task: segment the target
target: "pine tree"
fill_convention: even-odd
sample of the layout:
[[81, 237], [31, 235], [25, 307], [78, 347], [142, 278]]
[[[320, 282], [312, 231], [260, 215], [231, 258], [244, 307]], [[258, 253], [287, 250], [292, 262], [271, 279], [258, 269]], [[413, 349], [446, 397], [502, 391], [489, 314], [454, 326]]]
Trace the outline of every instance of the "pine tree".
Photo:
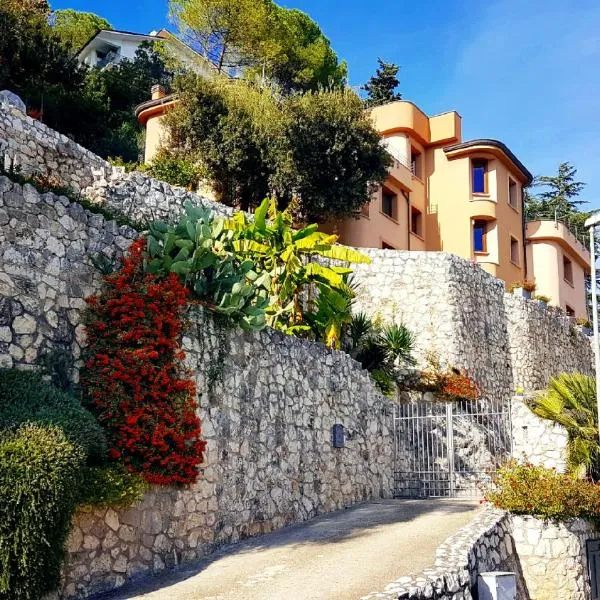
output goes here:
[[368, 106], [375, 106], [402, 99], [402, 95], [395, 91], [400, 82], [397, 76], [400, 67], [396, 64], [384, 62], [381, 58], [378, 58], [378, 67], [375, 75], [370, 78], [369, 82], [364, 85], [361, 89], [367, 92], [367, 97], [364, 103]]

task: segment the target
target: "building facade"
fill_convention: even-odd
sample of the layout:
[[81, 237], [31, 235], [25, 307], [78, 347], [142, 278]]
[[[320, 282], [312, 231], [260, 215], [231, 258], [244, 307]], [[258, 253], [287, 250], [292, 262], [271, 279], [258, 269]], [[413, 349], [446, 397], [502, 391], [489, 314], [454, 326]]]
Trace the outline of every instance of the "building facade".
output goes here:
[[[590, 255], [563, 225], [551, 229], [547, 222], [525, 223], [523, 189], [531, 183], [532, 175], [504, 143], [493, 139], [462, 140], [461, 117], [455, 110], [430, 117], [411, 102], [397, 101], [370, 109], [373, 122], [393, 160], [385, 183], [373, 192], [371, 200], [357, 216], [324, 224], [323, 229], [338, 234], [341, 243], [354, 247], [449, 252], [472, 261], [508, 285], [528, 279], [535, 280], [538, 294], [550, 297], [550, 303], [578, 317], [586, 317], [585, 276], [590, 270]], [[139, 106], [136, 111], [139, 121], [146, 125], [146, 161], [150, 162], [159, 147], [166, 143], [162, 116], [177, 100], [155, 88], [151, 100]]]
[[581, 318], [587, 318], [588, 308], [586, 278], [591, 272], [591, 258], [589, 250], [580, 242], [575, 237], [563, 223], [552, 220], [537, 220], [526, 224], [528, 278], [536, 282], [536, 293], [549, 297], [549, 304], [561, 307], [567, 314]]
[[522, 189], [531, 182], [531, 174], [505, 145], [495, 140], [462, 141], [460, 114], [453, 111], [430, 117], [410, 102], [398, 101], [372, 109], [371, 114], [375, 125], [394, 160], [388, 179], [374, 194], [370, 203], [359, 216], [330, 226], [338, 232], [343, 243], [360, 246], [412, 250], [446, 251], [474, 261], [491, 274], [507, 282], [522, 280], [526, 275], [526, 262]]

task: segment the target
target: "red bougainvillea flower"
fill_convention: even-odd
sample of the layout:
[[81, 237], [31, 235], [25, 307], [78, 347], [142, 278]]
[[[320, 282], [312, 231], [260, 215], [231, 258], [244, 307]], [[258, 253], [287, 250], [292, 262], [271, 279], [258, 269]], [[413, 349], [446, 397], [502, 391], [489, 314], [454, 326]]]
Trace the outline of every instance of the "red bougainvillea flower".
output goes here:
[[145, 239], [140, 239], [132, 244], [120, 271], [106, 277], [103, 293], [87, 299], [88, 307], [86, 322], [88, 345], [82, 383], [88, 402], [108, 434], [110, 442], [109, 457], [122, 461], [131, 472], [140, 473], [150, 483], [165, 485], [194, 483], [198, 476], [198, 466], [202, 461], [205, 444], [200, 438], [201, 426], [197, 411], [195, 384], [180, 367], [185, 357], [180, 345], [184, 324], [181, 316], [188, 300], [188, 292], [175, 274], [162, 279], [144, 273], [142, 267], [144, 256]]

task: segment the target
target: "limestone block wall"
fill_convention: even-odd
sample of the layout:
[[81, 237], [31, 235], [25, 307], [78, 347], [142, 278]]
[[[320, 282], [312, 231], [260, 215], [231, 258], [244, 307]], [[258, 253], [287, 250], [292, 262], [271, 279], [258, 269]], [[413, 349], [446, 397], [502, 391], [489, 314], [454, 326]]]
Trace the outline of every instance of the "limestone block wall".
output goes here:
[[[76, 517], [68, 545], [64, 597], [82, 596], [122, 585], [127, 578], [198, 558], [223, 543], [261, 533], [363, 500], [391, 496], [393, 483], [392, 405], [381, 396], [366, 372], [346, 354], [268, 330], [253, 335], [215, 323], [209, 314], [189, 312], [190, 328], [184, 340], [187, 364], [197, 380], [201, 417], [208, 448], [199, 483], [186, 489], [154, 488], [139, 505], [126, 510], [82, 510]], [[0, 365], [32, 368], [41, 350], [67, 349], [78, 359], [86, 338], [80, 319], [86, 296], [98, 290], [102, 279], [91, 258], [98, 252], [112, 259], [118, 257], [136, 235], [131, 229], [119, 228], [66, 199], [0, 178]], [[331, 428], [336, 422], [344, 426], [347, 444], [342, 448], [331, 447]]]
[[517, 387], [531, 391], [545, 388], [550, 378], [564, 371], [577, 371], [592, 374], [593, 354], [589, 338], [580, 332], [567, 316], [536, 301], [527, 300], [505, 293], [503, 283], [473, 264], [452, 254], [442, 253], [368, 249], [364, 250], [371, 258], [371, 264], [355, 266], [355, 280], [360, 284], [357, 309], [371, 315], [379, 316], [386, 322], [404, 322], [416, 335], [416, 353], [422, 363], [431, 351], [454, 366], [467, 369], [477, 382], [484, 396], [507, 403]]
[[106, 222], [103, 217], [86, 212], [80, 205], [53, 194], [40, 194], [30, 185], [21, 186], [4, 177], [0, 177], [0, 366], [9, 368], [18, 365], [33, 366], [40, 353], [51, 349], [68, 351], [78, 360], [85, 337], [80, 313], [85, 306], [84, 298], [99, 289], [103, 277], [92, 261], [100, 256], [109, 261], [117, 260], [137, 234], [127, 227], [119, 227], [113, 222]]
[[561, 372], [581, 372], [589, 375], [593, 374], [593, 349], [592, 340], [573, 325], [572, 319], [568, 317], [561, 310], [534, 300], [527, 300], [511, 294], [505, 294], [504, 301], [506, 310], [509, 340], [510, 359], [513, 373], [513, 381], [515, 388], [520, 387], [527, 391], [544, 389], [550, 378]]
[[51, 175], [64, 186], [80, 191], [92, 185], [96, 177], [95, 172], [107, 172], [113, 169], [110, 164], [65, 136], [51, 129], [40, 122], [30, 118], [13, 106], [0, 101], [0, 160], [4, 161], [5, 167], [18, 166], [24, 174], [39, 173], [46, 176]]
[[552, 598], [564, 600], [591, 600], [586, 544], [588, 540], [600, 538], [600, 533], [587, 521], [578, 519], [566, 524], [545, 523], [534, 517], [512, 515], [511, 520], [511, 528], [515, 551], [518, 557], [519, 565], [525, 580], [529, 600], [546, 600]]
[[568, 435], [564, 428], [548, 420], [537, 417], [527, 406], [527, 398], [522, 396], [514, 396], [511, 402], [512, 426], [512, 456], [519, 461], [527, 461], [533, 464], [550, 468], [554, 468], [561, 472], [565, 471], [566, 463]]
[[18, 166], [24, 174], [40, 174], [51, 177], [63, 186], [80, 193], [89, 199], [141, 222], [158, 219], [167, 220], [175, 219], [182, 209], [185, 202], [190, 201], [197, 205], [205, 205], [218, 214], [231, 215], [231, 209], [180, 187], [170, 185], [138, 172], [126, 173], [122, 168], [116, 167], [64, 136], [26, 115], [11, 105], [0, 102], [0, 158], [6, 167]]

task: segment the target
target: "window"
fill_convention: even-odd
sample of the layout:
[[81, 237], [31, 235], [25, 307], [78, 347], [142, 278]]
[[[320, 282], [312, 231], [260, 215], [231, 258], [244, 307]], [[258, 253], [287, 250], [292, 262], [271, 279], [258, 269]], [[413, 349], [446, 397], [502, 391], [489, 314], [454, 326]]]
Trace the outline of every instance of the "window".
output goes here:
[[518, 266], [520, 264], [519, 247], [519, 243], [517, 239], [511, 236], [510, 245], [510, 258], [512, 263]]
[[573, 308], [568, 305], [566, 305], [565, 308], [566, 314], [571, 317], [575, 316], [575, 312]]
[[513, 179], [509, 178], [509, 203], [513, 208], [518, 209], [518, 191], [516, 182]]
[[391, 245], [384, 241], [382, 241], [381, 246], [382, 249], [395, 249], [395, 247]]
[[419, 237], [423, 237], [422, 216], [422, 212], [415, 207], [411, 207], [411, 232]]
[[487, 252], [486, 235], [487, 229], [487, 225], [485, 221], [475, 221], [473, 225], [473, 244], [474, 252], [479, 253], [483, 253]]
[[382, 212], [387, 216], [393, 219], [397, 218], [396, 217], [396, 204], [397, 196], [392, 192], [386, 188], [382, 188]]
[[421, 169], [422, 165], [421, 164], [421, 159], [422, 155], [419, 151], [412, 147], [411, 148], [411, 170], [414, 175], [419, 178], [422, 178]]
[[573, 268], [571, 260], [565, 256], [563, 256], [563, 276], [565, 281], [573, 286]]
[[472, 160], [472, 189], [473, 193], [487, 193], [488, 191], [487, 181], [488, 161], [483, 159]]
[[368, 218], [369, 216], [370, 202], [368, 202], [361, 206], [361, 215]]

